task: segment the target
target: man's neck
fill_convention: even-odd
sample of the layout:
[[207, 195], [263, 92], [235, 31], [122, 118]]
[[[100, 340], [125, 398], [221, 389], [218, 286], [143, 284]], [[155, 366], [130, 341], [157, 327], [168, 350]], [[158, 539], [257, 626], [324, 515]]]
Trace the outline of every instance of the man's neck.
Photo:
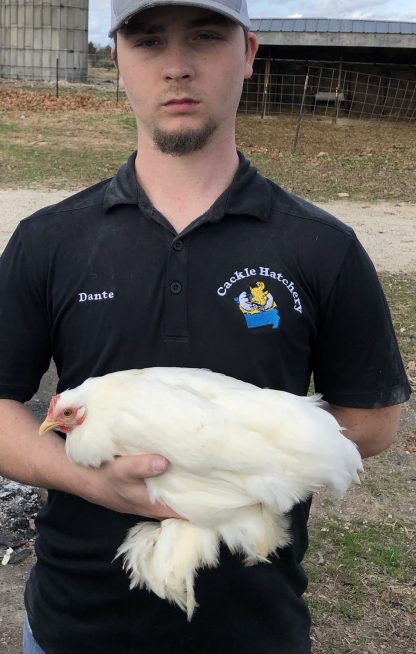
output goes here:
[[200, 151], [185, 156], [175, 156], [163, 154], [151, 144], [139, 143], [138, 152], [136, 159], [136, 174], [139, 182], [152, 204], [171, 224], [178, 233], [182, 232], [190, 223], [206, 212], [231, 183], [238, 168], [238, 158], [234, 138], [220, 144], [209, 144]]

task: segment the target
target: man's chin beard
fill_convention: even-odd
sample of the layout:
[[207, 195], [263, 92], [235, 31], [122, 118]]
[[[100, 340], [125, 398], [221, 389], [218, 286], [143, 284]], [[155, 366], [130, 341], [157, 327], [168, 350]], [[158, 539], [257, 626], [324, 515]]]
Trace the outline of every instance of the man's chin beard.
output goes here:
[[162, 153], [174, 156], [184, 156], [201, 150], [206, 146], [216, 129], [216, 125], [213, 121], [209, 121], [199, 129], [187, 129], [169, 132], [155, 127], [153, 134], [153, 140], [155, 145]]

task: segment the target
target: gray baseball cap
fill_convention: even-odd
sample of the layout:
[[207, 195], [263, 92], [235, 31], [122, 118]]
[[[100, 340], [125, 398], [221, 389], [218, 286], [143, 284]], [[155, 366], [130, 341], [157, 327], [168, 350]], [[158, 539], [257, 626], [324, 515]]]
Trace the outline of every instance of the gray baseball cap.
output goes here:
[[139, 12], [159, 6], [175, 5], [201, 7], [222, 14], [235, 21], [245, 28], [250, 29], [250, 21], [247, 8], [246, 0], [112, 0], [111, 5], [111, 29], [109, 33], [110, 38], [130, 17]]

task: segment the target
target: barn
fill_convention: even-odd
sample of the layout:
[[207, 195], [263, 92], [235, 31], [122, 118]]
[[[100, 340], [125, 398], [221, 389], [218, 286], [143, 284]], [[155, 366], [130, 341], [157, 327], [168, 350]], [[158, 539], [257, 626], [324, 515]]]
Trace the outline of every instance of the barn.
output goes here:
[[416, 23], [403, 22], [331, 19], [294, 18], [290, 19], [253, 19], [251, 28], [257, 35], [260, 46], [252, 79], [246, 82], [239, 110], [267, 115], [304, 112], [313, 114], [407, 121], [416, 120]]

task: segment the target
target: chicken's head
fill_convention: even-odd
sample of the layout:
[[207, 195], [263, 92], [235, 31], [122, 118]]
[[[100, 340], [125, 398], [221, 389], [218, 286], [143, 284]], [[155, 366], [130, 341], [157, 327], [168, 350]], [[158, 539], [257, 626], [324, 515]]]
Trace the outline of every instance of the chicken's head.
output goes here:
[[64, 433], [68, 433], [84, 422], [86, 415], [86, 408], [78, 403], [74, 402], [74, 398], [68, 397], [68, 393], [62, 393], [52, 397], [46, 418], [39, 428], [39, 435], [50, 430], [55, 429]]

